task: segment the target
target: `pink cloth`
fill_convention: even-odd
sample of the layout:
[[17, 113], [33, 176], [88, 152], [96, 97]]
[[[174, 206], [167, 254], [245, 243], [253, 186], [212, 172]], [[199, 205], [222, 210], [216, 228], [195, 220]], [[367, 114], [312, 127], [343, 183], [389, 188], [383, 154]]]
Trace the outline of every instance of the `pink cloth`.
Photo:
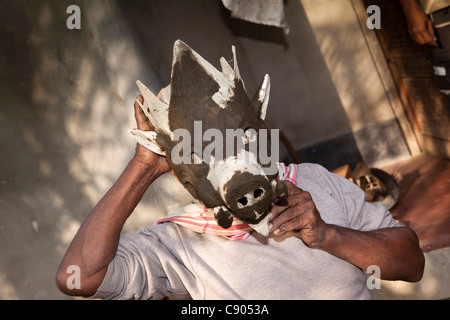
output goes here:
[[[158, 220], [156, 224], [167, 222], [173, 222], [198, 233], [215, 235], [224, 237], [231, 240], [244, 240], [248, 238], [253, 231], [251, 227], [237, 219], [233, 217], [233, 222], [230, 228], [226, 229], [223, 228], [218, 225], [214, 217], [213, 209], [209, 209], [199, 203], [193, 203], [177, 210], [171, 215], [165, 218]], [[279, 172], [277, 179], [279, 181], [288, 180], [295, 184], [296, 184], [297, 171], [297, 165], [293, 164], [286, 166], [281, 163], [277, 163]]]

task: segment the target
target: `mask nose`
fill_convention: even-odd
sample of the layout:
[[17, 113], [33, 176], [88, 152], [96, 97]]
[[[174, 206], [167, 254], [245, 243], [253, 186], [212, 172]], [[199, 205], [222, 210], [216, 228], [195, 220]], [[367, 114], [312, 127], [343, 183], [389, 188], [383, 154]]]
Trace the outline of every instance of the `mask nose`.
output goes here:
[[272, 193], [271, 186], [267, 178], [263, 176], [253, 175], [245, 172], [234, 176], [227, 184], [226, 187], [225, 201], [238, 219], [246, 223], [255, 224], [262, 220], [269, 211], [272, 198]]
[[246, 194], [242, 197], [237, 200], [237, 207], [241, 209], [242, 209], [248, 206], [252, 206], [257, 201], [261, 200], [265, 193], [264, 189], [260, 187]]

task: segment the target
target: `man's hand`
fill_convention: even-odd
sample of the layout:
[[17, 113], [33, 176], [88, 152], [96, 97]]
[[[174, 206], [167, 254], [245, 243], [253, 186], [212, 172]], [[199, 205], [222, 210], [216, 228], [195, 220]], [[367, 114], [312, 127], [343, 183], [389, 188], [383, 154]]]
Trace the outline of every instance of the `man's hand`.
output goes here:
[[427, 16], [420, 6], [415, 0], [400, 0], [402, 6], [407, 19], [407, 23], [408, 31], [411, 37], [417, 44], [422, 45], [429, 45], [434, 47], [438, 47], [437, 41], [431, 20]]
[[288, 189], [288, 197], [284, 200], [280, 201], [272, 207], [270, 214], [270, 230], [276, 235], [282, 235], [288, 232], [292, 232], [296, 236], [304, 241], [307, 246], [314, 247], [320, 246], [325, 237], [327, 228], [327, 224], [322, 220], [320, 215], [310, 194], [297, 187], [289, 181], [284, 181]]
[[[166, 160], [163, 156], [158, 155], [137, 143], [134, 159], [146, 167], [151, 168], [157, 168], [161, 175], [162, 174], [168, 172], [170, 168]], [[154, 130], [153, 126], [145, 115], [141, 108], [136, 101], [134, 104], [135, 117], [138, 129], [148, 131]], [[140, 101], [143, 106], [144, 100], [142, 95], [138, 95], [136, 99]]]
[[288, 196], [286, 200], [280, 201], [272, 207], [270, 221], [270, 230], [276, 235], [282, 235], [289, 232], [301, 239], [309, 247], [322, 250], [348, 262], [365, 271], [369, 265], [376, 265], [380, 267], [382, 279], [393, 280], [418, 281], [422, 278], [424, 266], [424, 257], [419, 245], [418, 239], [414, 231], [406, 227], [397, 227], [378, 229], [367, 231], [361, 231], [326, 223], [322, 219], [309, 193], [300, 189], [290, 182], [284, 181], [288, 188]]

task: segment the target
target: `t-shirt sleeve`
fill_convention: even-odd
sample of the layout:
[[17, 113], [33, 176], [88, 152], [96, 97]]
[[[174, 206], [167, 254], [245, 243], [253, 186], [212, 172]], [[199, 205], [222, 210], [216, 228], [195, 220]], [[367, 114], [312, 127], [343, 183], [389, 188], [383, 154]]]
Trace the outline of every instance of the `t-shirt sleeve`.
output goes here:
[[316, 176], [320, 188], [328, 193], [342, 210], [348, 223], [349, 228], [362, 231], [367, 231], [384, 228], [399, 226], [393, 218], [389, 211], [380, 203], [370, 203], [365, 201], [365, 193], [354, 183], [336, 174], [330, 172], [319, 165], [312, 165], [311, 168]]
[[143, 232], [122, 235], [120, 240], [115, 258], [110, 262], [104, 279], [96, 294], [91, 298], [112, 299], [131, 299], [136, 300], [141, 299], [146, 300], [150, 299], [157, 300], [167, 297], [185, 298], [189, 297], [184, 284], [186, 280], [193, 276], [164, 243], [158, 239], [158, 236], [149, 231], [153, 227], [148, 227], [149, 229]]
[[352, 182], [334, 173], [328, 173], [333, 180], [336, 181], [336, 184], [340, 184], [340, 189], [342, 196], [340, 199], [342, 206], [347, 209], [346, 211], [349, 224], [352, 229], [363, 231], [367, 231], [384, 228], [398, 226], [389, 211], [380, 203], [370, 203], [365, 200], [365, 193], [357, 186]]

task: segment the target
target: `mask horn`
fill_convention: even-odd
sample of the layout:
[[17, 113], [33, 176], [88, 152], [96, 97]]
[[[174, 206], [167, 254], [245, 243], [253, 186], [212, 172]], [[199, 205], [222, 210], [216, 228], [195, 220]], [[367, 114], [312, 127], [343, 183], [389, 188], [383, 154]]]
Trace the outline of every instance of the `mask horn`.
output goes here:
[[239, 69], [237, 60], [236, 47], [234, 46], [232, 46], [233, 62], [234, 71], [235, 75], [236, 78], [241, 79], [241, 77]]
[[270, 92], [270, 79], [269, 75], [266, 74], [261, 84], [259, 89], [255, 94], [252, 100], [251, 104], [254, 110], [259, 114], [261, 119], [263, 120], [265, 119], [268, 105]]
[[241, 83], [243, 87], [245, 92], [247, 92], [246, 88], [245, 87], [244, 82], [241, 77], [237, 60], [236, 47], [234, 46], [232, 46], [233, 61], [233, 65], [234, 69], [235, 79], [239, 80]]
[[224, 57], [221, 57], [220, 62], [223, 74], [225, 74], [231, 82], [235, 77], [235, 73], [234, 71], [228, 63]]
[[188, 56], [192, 62], [194, 62], [203, 69], [203, 71], [211, 76], [218, 83], [222, 86], [228, 84], [228, 78], [226, 74], [218, 70], [210, 63], [201, 56], [186, 44], [180, 40], [176, 40], [174, 46], [173, 50], [172, 73], [171, 78], [173, 82], [176, 75], [174, 75], [176, 63], [180, 61], [183, 57]]

